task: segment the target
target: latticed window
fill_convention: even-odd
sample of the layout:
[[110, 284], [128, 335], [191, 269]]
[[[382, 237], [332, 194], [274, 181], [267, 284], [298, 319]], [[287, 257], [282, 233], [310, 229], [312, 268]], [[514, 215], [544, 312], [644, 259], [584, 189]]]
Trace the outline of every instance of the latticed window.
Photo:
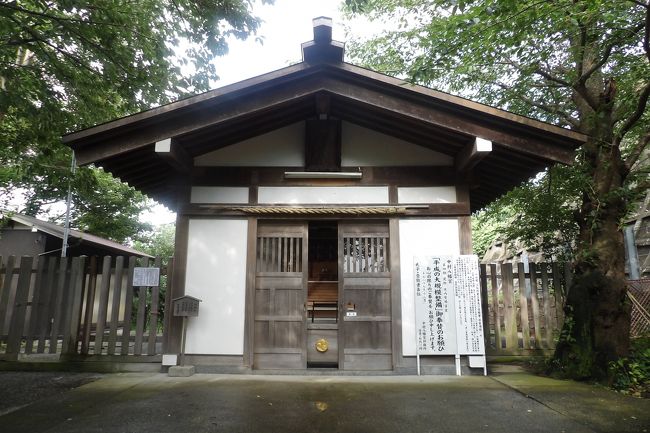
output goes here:
[[345, 273], [377, 273], [389, 271], [388, 254], [388, 236], [365, 235], [354, 237], [343, 237], [343, 269]]
[[275, 272], [279, 273], [298, 272], [302, 272], [303, 268], [302, 258], [303, 242], [302, 237], [285, 237], [261, 236], [257, 238], [257, 272]]

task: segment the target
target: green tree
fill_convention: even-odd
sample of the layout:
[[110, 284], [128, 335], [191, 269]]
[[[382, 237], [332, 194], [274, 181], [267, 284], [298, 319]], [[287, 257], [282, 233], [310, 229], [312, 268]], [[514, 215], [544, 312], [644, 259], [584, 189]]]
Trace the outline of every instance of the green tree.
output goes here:
[[557, 165], [550, 168], [536, 178], [524, 183], [493, 202], [472, 217], [474, 250], [477, 255], [481, 256], [495, 239], [508, 242], [521, 241], [529, 249], [542, 252], [548, 258], [561, 261], [569, 261], [573, 259], [573, 245], [580, 229], [574, 217], [580, 206], [580, 192], [589, 185], [588, 181], [571, 167]]
[[[209, 80], [217, 78], [214, 57], [227, 53], [227, 37], [246, 38], [258, 28], [259, 20], [251, 15], [251, 0], [209, 0], [198, 2], [186, 0], [94, 0], [58, 1], [30, 0], [0, 1], [0, 207], [5, 206], [15, 193], [26, 198], [25, 212], [36, 215], [45, 205], [63, 200], [67, 194], [71, 151], [59, 140], [64, 133], [87, 127], [208, 89]], [[136, 221], [138, 212], [147, 205], [143, 196], [92, 168], [81, 168], [73, 180], [75, 217], [74, 225], [120, 241], [142, 227], [131, 226], [125, 233], [113, 230], [130, 220]], [[105, 220], [116, 218], [115, 225]]]
[[155, 257], [159, 257], [165, 260], [174, 256], [175, 228], [175, 224], [171, 223], [157, 226], [144, 235], [141, 240], [134, 242], [134, 248], [144, 252]]
[[650, 115], [647, 104], [650, 93], [650, 2], [638, 0], [607, 1], [603, 0], [490, 0], [480, 1], [446, 0], [415, 1], [409, 0], [347, 0], [349, 11], [398, 24], [398, 28], [357, 47], [355, 55], [370, 67], [392, 73], [403, 73], [413, 81], [438, 87], [522, 114], [572, 128], [587, 135], [589, 141], [579, 150], [574, 168], [577, 180], [584, 186], [578, 193], [574, 218], [577, 229], [575, 243], [574, 280], [567, 299], [567, 320], [555, 356], [556, 364], [572, 377], [604, 377], [608, 363], [629, 353], [629, 305], [626, 298], [623, 239], [619, 225], [636, 193], [649, 187], [647, 170], [640, 169], [650, 141]]

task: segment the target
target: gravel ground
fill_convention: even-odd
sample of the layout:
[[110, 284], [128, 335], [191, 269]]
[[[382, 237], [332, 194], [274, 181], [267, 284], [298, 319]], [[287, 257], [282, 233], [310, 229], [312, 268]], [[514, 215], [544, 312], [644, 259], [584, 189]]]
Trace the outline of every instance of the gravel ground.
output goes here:
[[104, 376], [100, 374], [93, 373], [50, 372], [0, 372], [0, 416], [4, 415], [11, 412], [42, 399], [63, 394], [72, 389], [91, 382], [92, 382]]

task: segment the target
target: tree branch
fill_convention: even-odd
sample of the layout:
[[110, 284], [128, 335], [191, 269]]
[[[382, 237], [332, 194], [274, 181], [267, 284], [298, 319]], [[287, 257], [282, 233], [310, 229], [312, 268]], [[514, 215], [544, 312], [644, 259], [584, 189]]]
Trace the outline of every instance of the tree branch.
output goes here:
[[646, 5], [645, 18], [645, 34], [643, 38], [643, 48], [645, 52], [646, 57], [650, 60], [650, 0], [648, 0], [648, 4]]
[[[41, 35], [32, 28], [23, 25], [18, 21], [12, 17], [9, 18], [20, 26], [34, 38], [36, 39], [38, 44], [44, 45], [48, 46], [65, 57], [67, 57], [80, 67], [81, 67], [96, 75], [99, 75], [99, 72], [95, 70], [91, 67], [85, 63], [79, 58], [73, 54], [51, 43], [45, 38], [41, 37]], [[47, 55], [46, 50], [42, 51]], [[47, 56], [51, 59], [53, 57]]]
[[648, 100], [650, 96], [650, 82], [647, 82], [640, 94], [636, 109], [623, 125], [619, 131], [616, 135], [614, 139], [614, 145], [619, 146], [624, 137], [642, 116], [644, 114]]
[[[576, 129], [578, 128], [578, 121], [570, 115], [564, 111], [560, 110], [558, 106], [554, 107], [531, 99], [519, 94], [512, 94], [512, 97], [519, 99], [527, 104], [531, 106], [539, 109], [551, 115], [557, 116], [564, 120], [568, 124], [573, 128]], [[510, 92], [511, 90], [507, 85], [497, 82], [492, 83], [497, 86], [506, 91]]]
[[625, 165], [629, 172], [631, 171], [633, 166], [634, 166], [650, 143], [650, 131], [643, 136], [639, 141], [636, 146], [628, 156], [625, 161]]
[[87, 21], [76, 18], [61, 16], [59, 16], [31, 10], [18, 6], [14, 2], [13, 4], [7, 3], [0, 3], [0, 8], [4, 8], [9, 9], [31, 15], [53, 20], [60, 22], [64, 21], [68, 22], [77, 23], [85, 25], [99, 25], [114, 26], [119, 27], [119, 25], [113, 23], [107, 22], [99, 22], [88, 20]]
[[538, 67], [535, 71], [537, 74], [545, 78], [550, 81], [554, 82], [563, 86], [564, 87], [571, 88], [573, 87], [571, 83], [553, 75], [546, 71], [545, 71], [540, 67]]
[[578, 83], [585, 83], [589, 78], [595, 72], [605, 64], [609, 58], [613, 50], [615, 44], [613, 43], [606, 47], [602, 57], [599, 61], [593, 64], [587, 71], [582, 73], [582, 75], [577, 79]]

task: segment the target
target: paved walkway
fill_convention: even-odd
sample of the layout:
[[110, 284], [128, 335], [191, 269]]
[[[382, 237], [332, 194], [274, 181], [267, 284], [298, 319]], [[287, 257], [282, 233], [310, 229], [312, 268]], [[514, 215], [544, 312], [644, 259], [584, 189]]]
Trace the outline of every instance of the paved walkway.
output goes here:
[[522, 371], [498, 373], [490, 377], [473, 376], [467, 377], [430, 376], [426, 377], [355, 377], [196, 375], [189, 378], [171, 378], [161, 374], [114, 374], [55, 397], [42, 400], [0, 417], [0, 431], [5, 432], [174, 432], [283, 432], [355, 432], [410, 432], [555, 432], [559, 433], [608, 432], [650, 432], [650, 401], [631, 398], [591, 385], [534, 377]]

